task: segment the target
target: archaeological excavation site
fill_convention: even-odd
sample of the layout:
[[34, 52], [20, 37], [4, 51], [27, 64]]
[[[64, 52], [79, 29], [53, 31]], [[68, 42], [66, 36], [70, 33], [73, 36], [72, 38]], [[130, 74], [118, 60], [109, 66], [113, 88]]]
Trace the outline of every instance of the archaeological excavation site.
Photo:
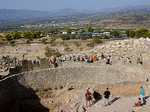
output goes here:
[[[148, 98], [150, 94], [150, 55], [150, 40], [141, 38], [142, 39], [132, 39], [111, 41], [97, 46], [87, 51], [83, 51], [79, 54], [68, 54], [61, 57], [61, 64], [59, 62], [57, 67], [44, 68], [35, 66], [35, 69], [30, 70], [12, 74], [11, 73], [7, 76], [0, 79], [0, 112], [136, 112], [136, 110], [140, 110], [140, 112], [149, 112], [150, 108], [150, 99]], [[136, 102], [139, 95], [140, 89], [142, 85], [145, 89], [146, 103], [142, 108], [138, 108], [134, 107], [134, 103]], [[86, 102], [85, 93], [88, 87], [90, 88], [94, 101], [90, 107], [86, 108]], [[108, 106], [103, 106], [104, 99], [103, 94], [107, 87], [111, 93], [110, 100], [111, 104]], [[93, 54], [97, 56], [98, 59], [91, 62], [83, 60], [75, 59], [75, 56], [85, 57], [85, 55], [93, 55]], [[110, 63], [107, 63], [107, 56], [109, 56]]]

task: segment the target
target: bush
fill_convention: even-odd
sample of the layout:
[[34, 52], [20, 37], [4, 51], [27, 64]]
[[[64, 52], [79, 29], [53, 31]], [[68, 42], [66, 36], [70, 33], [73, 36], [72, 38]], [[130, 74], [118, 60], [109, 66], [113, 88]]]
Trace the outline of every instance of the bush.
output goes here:
[[100, 44], [104, 42], [98, 37], [94, 37], [96, 38], [93, 38], [93, 43], [96, 44]]
[[14, 39], [20, 39], [21, 37], [21, 32], [13, 32], [12, 35]]
[[61, 35], [61, 39], [64, 40], [70, 40], [70, 35], [68, 34], [66, 35]]
[[7, 41], [9, 41], [13, 40], [13, 36], [11, 34], [7, 34], [5, 37]]
[[147, 38], [145, 37], [149, 37], [149, 30], [147, 29], [142, 28], [142, 29], [137, 30], [136, 33], [136, 37], [138, 38], [143, 37]]
[[48, 47], [46, 47], [45, 50], [45, 56], [49, 57], [52, 56], [57, 56], [57, 57], [61, 56], [61, 53], [57, 50], [52, 49]]
[[99, 44], [103, 43], [103, 40], [98, 37], [94, 37], [96, 38], [93, 38], [93, 43], [95, 44]]
[[102, 39], [98, 38], [100, 37], [94, 37], [96, 38], [92, 38], [94, 39], [86, 45], [89, 47], [94, 47], [95, 45], [103, 43]]

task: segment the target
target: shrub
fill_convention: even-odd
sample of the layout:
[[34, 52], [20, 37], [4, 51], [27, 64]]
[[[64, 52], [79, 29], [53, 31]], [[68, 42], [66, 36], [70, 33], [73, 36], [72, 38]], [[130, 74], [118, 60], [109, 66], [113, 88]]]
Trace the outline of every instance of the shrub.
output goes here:
[[24, 32], [23, 36], [25, 37], [23, 38], [29, 39], [33, 39], [34, 37], [33, 32]]
[[66, 35], [61, 35], [61, 39], [64, 40], [69, 40], [70, 39], [70, 35], [68, 34]]
[[96, 38], [93, 38], [93, 43], [96, 44], [100, 44], [104, 42], [98, 37], [94, 37]]
[[61, 53], [57, 50], [52, 49], [48, 47], [46, 47], [45, 50], [45, 56], [49, 57], [52, 56], [57, 56], [57, 57], [61, 56]]
[[11, 34], [7, 34], [5, 37], [7, 41], [9, 41], [13, 40], [13, 38]]

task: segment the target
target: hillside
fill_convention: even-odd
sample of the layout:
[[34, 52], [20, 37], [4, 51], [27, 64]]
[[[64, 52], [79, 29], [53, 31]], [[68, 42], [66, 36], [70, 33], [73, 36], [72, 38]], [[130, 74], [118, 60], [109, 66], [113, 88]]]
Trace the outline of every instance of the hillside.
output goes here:
[[38, 24], [40, 23], [45, 24], [50, 23], [53, 21], [57, 22], [57, 23], [80, 22], [85, 23], [90, 20], [94, 23], [92, 24], [101, 25], [105, 27], [110, 26], [116, 26], [121, 25], [125, 26], [125, 25], [129, 26], [140, 25], [142, 26], [147, 25], [148, 28], [150, 24], [150, 7], [146, 6], [138, 6], [136, 7], [129, 7], [119, 8], [104, 10], [94, 10], [96, 11], [80, 10], [80, 11], [72, 9], [66, 9], [51, 11], [39, 11], [25, 10], [5, 9], [0, 9], [0, 24], [1, 26], [12, 25], [31, 24]]
[[[53, 11], [42, 11], [26, 10], [10, 9], [0, 9], [0, 25], [5, 26], [17, 25], [24, 24], [31, 24], [46, 23], [54, 20], [58, 21], [67, 20], [70, 21], [72, 16], [75, 16], [86, 15], [88, 14], [79, 11], [79, 12], [75, 10], [71, 9], [65, 9]], [[66, 22], [68, 21], [64, 21]]]

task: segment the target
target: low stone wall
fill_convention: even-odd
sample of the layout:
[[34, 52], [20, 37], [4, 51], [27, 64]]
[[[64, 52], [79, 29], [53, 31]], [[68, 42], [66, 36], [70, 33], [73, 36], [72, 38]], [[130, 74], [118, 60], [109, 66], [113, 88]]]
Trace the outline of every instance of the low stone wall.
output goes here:
[[[85, 85], [92, 84], [113, 84], [125, 82], [142, 82], [146, 80], [146, 73], [141, 66], [141, 69], [140, 67], [136, 68], [136, 66], [132, 66], [130, 69], [130, 66], [121, 66], [117, 65], [113, 66], [107, 65], [109, 66], [81, 66], [75, 67], [59, 68], [48, 70], [42, 70], [37, 72], [33, 72], [25, 73], [21, 79], [23, 79], [24, 80], [23, 83], [24, 84], [34, 89], [35, 90], [49, 89], [65, 87], [66, 86], [77, 86], [79, 87], [83, 85], [84, 83]], [[21, 84], [23, 82], [20, 80]]]

